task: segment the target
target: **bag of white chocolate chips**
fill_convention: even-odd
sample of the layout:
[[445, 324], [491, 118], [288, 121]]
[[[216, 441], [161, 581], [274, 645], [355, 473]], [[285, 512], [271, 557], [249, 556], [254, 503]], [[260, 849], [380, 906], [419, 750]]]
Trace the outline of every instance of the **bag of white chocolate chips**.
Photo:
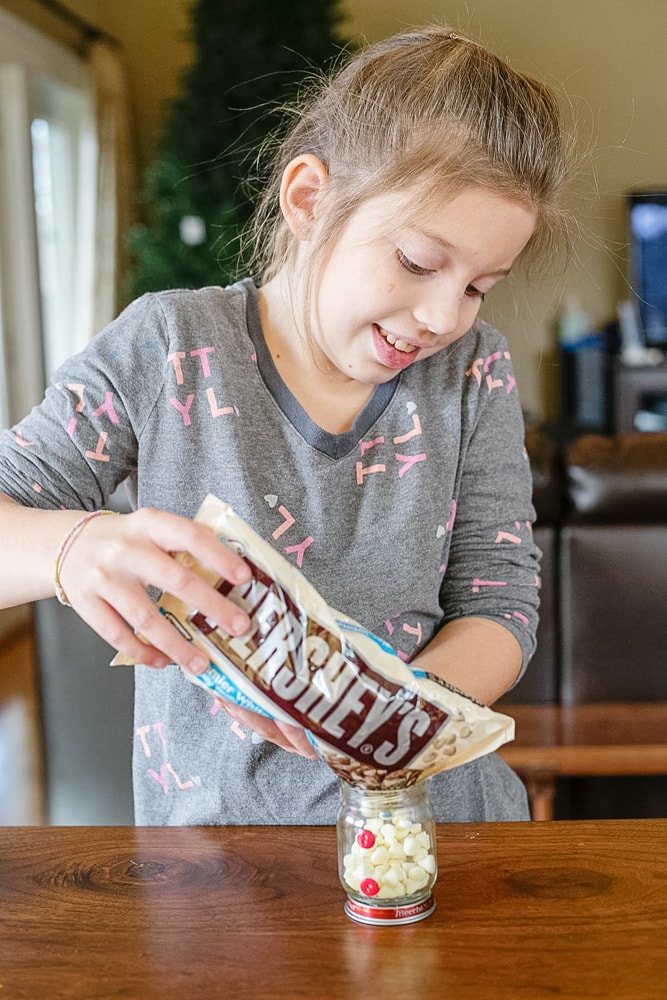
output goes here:
[[[259, 536], [229, 505], [209, 494], [195, 517], [246, 560], [254, 575], [248, 584], [233, 586], [184, 552], [176, 556], [249, 614], [252, 625], [248, 633], [237, 638], [167, 592], [156, 601], [165, 617], [210, 658], [210, 668], [199, 676], [183, 670], [189, 680], [225, 700], [283, 722], [302, 726], [319, 755], [339, 777], [355, 787], [377, 790], [399, 789], [482, 756], [514, 739], [514, 720], [478, 703], [431, 674], [412, 670], [385, 642], [342, 613], [331, 608], [303, 574]], [[128, 662], [120, 655], [113, 662]]]

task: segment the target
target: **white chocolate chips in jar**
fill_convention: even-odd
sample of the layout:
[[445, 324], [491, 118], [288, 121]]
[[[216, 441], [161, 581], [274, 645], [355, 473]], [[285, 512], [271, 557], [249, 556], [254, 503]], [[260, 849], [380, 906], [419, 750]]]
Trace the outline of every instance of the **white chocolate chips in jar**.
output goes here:
[[437, 863], [435, 849], [435, 827], [425, 782], [395, 791], [371, 791], [353, 787], [343, 782], [341, 786], [342, 800], [337, 823], [339, 851], [339, 877], [348, 897], [346, 908], [348, 915], [363, 922], [406, 922], [428, 915], [433, 909], [431, 891], [437, 876]]
[[347, 888], [368, 898], [387, 899], [398, 899], [422, 891], [436, 871], [436, 861], [430, 836], [420, 823], [412, 823], [409, 818], [399, 812], [389, 819], [377, 818], [368, 820], [357, 835], [349, 853], [344, 856], [344, 883]]

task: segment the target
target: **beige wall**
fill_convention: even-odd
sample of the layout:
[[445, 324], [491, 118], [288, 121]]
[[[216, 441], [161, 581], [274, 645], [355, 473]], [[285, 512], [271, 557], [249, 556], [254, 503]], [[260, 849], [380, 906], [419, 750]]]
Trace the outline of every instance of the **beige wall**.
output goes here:
[[577, 294], [597, 325], [613, 317], [617, 301], [624, 296], [624, 192], [633, 186], [667, 186], [667, 65], [663, 51], [667, 32], [667, 3], [663, 0], [545, 0], [410, 0], [348, 0], [349, 29], [372, 40], [414, 23], [446, 21], [476, 37], [521, 70], [540, 77], [567, 94], [563, 102], [567, 109], [571, 103], [578, 119], [581, 151], [594, 144], [593, 158], [581, 169], [574, 206], [584, 234], [578, 245], [578, 257], [562, 277], [537, 284], [506, 286], [487, 309], [510, 339], [525, 408], [543, 415], [553, 415], [557, 382], [553, 353], [553, 324], [562, 290]]
[[[346, 34], [374, 40], [417, 23], [445, 20], [474, 35], [517, 67], [565, 89], [579, 119], [582, 149], [594, 141], [596, 150], [577, 187], [577, 214], [584, 233], [576, 259], [561, 278], [509, 285], [484, 307], [510, 339], [525, 408], [542, 416], [553, 415], [556, 378], [553, 354], [553, 324], [563, 289], [578, 294], [596, 324], [612, 318], [617, 300], [624, 295], [622, 242], [624, 238], [623, 192], [633, 186], [667, 186], [667, 75], [663, 49], [667, 34], [667, 3], [663, 0], [495, 0], [344, 0]], [[146, 164], [159, 129], [164, 103], [177, 87], [179, 69], [189, 60], [190, 49], [186, 38], [190, 0], [66, 0], [67, 6], [122, 40], [129, 74], [139, 164]], [[33, 0], [0, 0], [0, 4], [53, 31], [56, 22]]]

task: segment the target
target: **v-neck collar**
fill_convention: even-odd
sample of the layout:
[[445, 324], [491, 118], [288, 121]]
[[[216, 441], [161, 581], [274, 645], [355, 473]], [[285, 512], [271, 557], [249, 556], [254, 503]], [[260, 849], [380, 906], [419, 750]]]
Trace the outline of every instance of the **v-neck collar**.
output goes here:
[[243, 283], [247, 288], [247, 307], [246, 312], [248, 332], [255, 348], [258, 370], [268, 390], [286, 418], [309, 445], [333, 459], [343, 458], [352, 451], [384, 412], [394, 396], [400, 379], [400, 374], [390, 381], [376, 386], [370, 399], [361, 411], [350, 429], [340, 434], [333, 434], [319, 427], [306, 412], [286, 384], [277, 369], [264, 337], [261, 322], [257, 287], [252, 279], [246, 279]]

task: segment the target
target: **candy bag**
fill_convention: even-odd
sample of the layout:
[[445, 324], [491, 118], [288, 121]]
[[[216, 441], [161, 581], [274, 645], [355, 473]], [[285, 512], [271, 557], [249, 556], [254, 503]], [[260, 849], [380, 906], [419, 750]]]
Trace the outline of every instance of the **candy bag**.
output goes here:
[[[197, 675], [184, 671], [189, 680], [221, 698], [274, 719], [303, 727], [321, 758], [348, 784], [369, 789], [398, 789], [487, 754], [514, 738], [514, 720], [479, 703], [432, 675], [410, 669], [388, 644], [342, 613], [331, 608], [305, 577], [222, 501], [209, 494], [195, 517], [246, 560], [254, 575], [249, 583], [235, 587], [183, 552], [176, 556], [249, 614], [253, 626], [245, 636], [232, 637], [198, 611], [166, 592], [156, 602], [164, 615], [211, 660], [209, 670]], [[119, 656], [113, 662], [128, 662]]]

